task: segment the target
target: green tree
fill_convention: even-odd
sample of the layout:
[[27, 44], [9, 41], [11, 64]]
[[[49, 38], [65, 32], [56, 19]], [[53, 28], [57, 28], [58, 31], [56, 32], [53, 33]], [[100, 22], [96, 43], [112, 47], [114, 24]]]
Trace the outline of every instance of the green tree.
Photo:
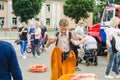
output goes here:
[[105, 6], [108, 4], [107, 0], [100, 0], [102, 1], [98, 4], [94, 6], [93, 17], [93, 24], [95, 24], [99, 22], [100, 22], [100, 20], [102, 16]]
[[27, 22], [28, 20], [33, 18], [37, 15], [38, 15], [41, 9], [42, 5], [42, 2], [45, 0], [12, 0], [12, 4], [13, 10], [15, 15], [21, 17], [21, 22]]
[[110, 4], [111, 3], [119, 4], [120, 6], [120, 0], [109, 0]]
[[75, 20], [75, 23], [78, 23], [79, 20], [88, 18], [89, 16], [89, 12], [93, 12], [94, 2], [94, 0], [65, 0], [64, 9], [64, 14], [69, 17]]

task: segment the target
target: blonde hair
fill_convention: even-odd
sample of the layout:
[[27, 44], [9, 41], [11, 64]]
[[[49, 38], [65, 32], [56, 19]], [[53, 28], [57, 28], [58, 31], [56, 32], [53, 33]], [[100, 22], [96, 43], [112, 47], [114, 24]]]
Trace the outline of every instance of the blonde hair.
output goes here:
[[61, 19], [59, 22], [59, 26], [68, 26], [69, 24], [67, 20], [65, 19]]
[[115, 28], [117, 24], [118, 25], [120, 23], [120, 19], [117, 17], [113, 17], [113, 19], [112, 17], [108, 26], [111, 27]]

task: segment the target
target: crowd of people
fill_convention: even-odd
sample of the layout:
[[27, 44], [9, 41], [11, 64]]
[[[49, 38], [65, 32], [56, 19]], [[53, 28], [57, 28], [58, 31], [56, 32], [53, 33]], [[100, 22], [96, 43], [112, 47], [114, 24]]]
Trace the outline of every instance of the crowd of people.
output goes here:
[[[81, 44], [82, 44], [86, 41], [85, 36], [86, 35], [84, 31], [84, 23], [81, 21], [78, 22], [78, 26], [76, 27], [74, 31], [71, 31], [69, 27], [69, 23], [67, 19], [61, 19], [59, 22], [59, 30], [57, 29], [55, 34], [52, 36], [49, 37], [45, 45], [45, 38], [47, 34], [47, 27], [43, 25], [43, 22], [35, 22], [37, 23], [30, 22], [29, 28], [27, 28], [27, 25], [23, 22], [21, 27], [19, 28], [18, 33], [20, 40], [20, 49], [21, 57], [24, 59], [26, 59], [25, 51], [26, 51], [28, 44], [31, 44], [31, 51], [33, 59], [36, 56], [40, 57], [41, 55], [41, 51], [45, 51], [51, 44], [55, 43], [55, 45], [52, 51], [51, 58], [51, 76], [50, 80], [57, 80], [62, 76], [66, 74], [74, 74], [76, 70], [77, 71], [80, 71], [80, 69], [78, 66], [78, 60], [77, 62], [78, 54], [78, 48], [82, 48]], [[110, 75], [110, 70], [114, 71], [116, 75], [116, 78], [120, 78], [120, 74], [119, 70], [120, 66], [120, 53], [119, 40], [117, 39], [120, 39], [120, 32], [119, 28], [120, 28], [118, 25], [120, 24], [120, 19], [116, 17], [113, 17], [110, 22], [108, 29], [105, 30], [107, 37], [107, 42], [109, 49], [108, 49], [110, 52], [110, 59], [107, 66], [105, 74], [105, 78], [115, 78], [111, 76]], [[12, 76], [14, 80], [22, 80], [22, 73], [20, 68], [18, 62], [17, 58], [16, 53], [13, 46], [9, 43], [4, 41], [0, 41], [0, 80], [11, 80], [11, 76]], [[114, 41], [113, 40], [115, 37], [115, 40], [118, 45], [116, 45], [117, 47], [117, 51], [113, 44]], [[42, 47], [42, 48], [40, 51], [40, 47]], [[5, 48], [2, 47], [5, 46]]]
[[[29, 43], [31, 46], [31, 52], [34, 58], [37, 52], [37, 56], [40, 57], [41, 51], [44, 51], [46, 50], [45, 47], [44, 41], [45, 43], [44, 39], [45, 41], [45, 37], [47, 34], [47, 30], [46, 26], [43, 25], [43, 22], [36, 22], [35, 24], [32, 22], [30, 22], [30, 25], [28, 29], [26, 25], [24, 22], [23, 22], [21, 27], [20, 27], [18, 31], [21, 42], [20, 43], [20, 49], [22, 58], [25, 59], [26, 58], [25, 53], [26, 50]], [[40, 52], [40, 47], [42, 47], [42, 48]]]

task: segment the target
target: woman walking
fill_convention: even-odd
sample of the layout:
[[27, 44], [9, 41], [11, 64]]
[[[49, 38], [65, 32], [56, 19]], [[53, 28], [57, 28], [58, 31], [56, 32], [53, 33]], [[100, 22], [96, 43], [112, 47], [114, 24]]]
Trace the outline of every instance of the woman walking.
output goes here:
[[110, 59], [106, 69], [105, 76], [105, 78], [115, 78], [112, 76], [110, 76], [110, 71], [113, 64], [113, 60], [115, 64], [114, 63], [115, 69], [116, 78], [120, 78], [120, 75], [118, 69], [118, 56], [117, 52], [116, 52], [112, 49], [113, 45], [112, 47], [111, 42], [113, 38], [113, 36], [114, 38], [116, 34], [117, 35], [115, 27], [116, 28], [117, 28], [120, 21], [118, 17], [113, 17], [110, 21], [109, 26], [110, 27], [106, 29], [107, 43], [109, 48], [110, 54]]

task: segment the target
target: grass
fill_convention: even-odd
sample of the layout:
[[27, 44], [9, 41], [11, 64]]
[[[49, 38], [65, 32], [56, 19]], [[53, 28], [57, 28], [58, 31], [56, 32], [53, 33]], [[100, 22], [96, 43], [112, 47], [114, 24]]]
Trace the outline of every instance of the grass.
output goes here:
[[48, 29], [47, 32], [55, 32], [55, 30], [53, 29]]

